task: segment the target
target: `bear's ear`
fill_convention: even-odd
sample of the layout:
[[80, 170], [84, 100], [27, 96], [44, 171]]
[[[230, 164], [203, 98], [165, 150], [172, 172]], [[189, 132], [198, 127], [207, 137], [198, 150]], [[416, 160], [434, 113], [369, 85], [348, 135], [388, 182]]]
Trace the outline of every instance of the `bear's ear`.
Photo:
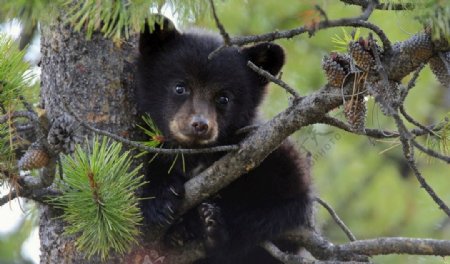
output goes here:
[[154, 25], [152, 26], [149, 25], [148, 20], [146, 20], [143, 32], [141, 32], [139, 40], [139, 50], [142, 55], [146, 55], [153, 51], [157, 50], [161, 47], [166, 43], [174, 38], [180, 34], [176, 29], [173, 22], [167, 18], [161, 15], [157, 15], [152, 21], [154, 21]]
[[[272, 43], [267, 42], [248, 47], [242, 49], [242, 52], [247, 58], [249, 60], [257, 66], [267, 71], [275, 76], [279, 73], [285, 61], [285, 57], [284, 50], [279, 45]], [[263, 85], [267, 84], [268, 80], [261, 76], [261, 81]]]

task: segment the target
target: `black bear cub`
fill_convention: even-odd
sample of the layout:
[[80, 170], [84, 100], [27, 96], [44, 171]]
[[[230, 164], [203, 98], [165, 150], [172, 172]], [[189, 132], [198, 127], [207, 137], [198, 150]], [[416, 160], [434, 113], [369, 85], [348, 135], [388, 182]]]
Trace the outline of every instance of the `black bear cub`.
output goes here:
[[[168, 19], [163, 18], [150, 32], [148, 24], [140, 37], [139, 48], [140, 54], [138, 59], [136, 100], [140, 112], [149, 114], [165, 138], [164, 148], [197, 148], [238, 143], [245, 136], [235, 133], [241, 128], [254, 124], [258, 108], [263, 98], [268, 81], [247, 67], [248, 60], [274, 75], [278, 74], [284, 63], [284, 53], [281, 47], [272, 43], [262, 43], [243, 48], [226, 47], [209, 60], [208, 55], [223, 43], [220, 36], [202, 31], [179, 32]], [[311, 189], [307, 162], [298, 154], [290, 143], [286, 141], [277, 149], [258, 167], [247, 173], [212, 197], [176, 221], [173, 217], [181, 202], [184, 192], [184, 183], [220, 158], [224, 153], [184, 155], [184, 167], [179, 160], [172, 167], [175, 156], [160, 155], [146, 166], [146, 176], [149, 183], [145, 188], [144, 195], [155, 199], [144, 200], [142, 207], [146, 227], [155, 228], [171, 226], [166, 235], [166, 242], [181, 245], [190, 239], [203, 241], [207, 257], [195, 263], [279, 263], [258, 245], [265, 240], [273, 241], [283, 250], [293, 252], [298, 251], [296, 247], [279, 238], [282, 233], [300, 226], [312, 226]]]

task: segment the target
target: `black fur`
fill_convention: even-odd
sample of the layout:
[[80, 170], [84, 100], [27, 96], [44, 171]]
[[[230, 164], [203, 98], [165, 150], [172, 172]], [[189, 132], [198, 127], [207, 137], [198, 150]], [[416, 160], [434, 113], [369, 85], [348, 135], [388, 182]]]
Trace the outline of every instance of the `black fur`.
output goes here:
[[[309, 170], [307, 164], [290, 143], [285, 142], [269, 156], [262, 164], [221, 191], [214, 197], [189, 212], [175, 223], [172, 216], [178, 207], [184, 192], [183, 183], [224, 155], [222, 154], [185, 155], [185, 171], [183, 171], [179, 157], [173, 169], [168, 173], [175, 156], [160, 155], [148, 165], [146, 177], [149, 183], [145, 188], [145, 196], [156, 198], [144, 201], [142, 206], [146, 227], [151, 228], [172, 225], [167, 236], [168, 243], [181, 245], [187, 239], [203, 239], [208, 258], [197, 263], [279, 263], [258, 246], [259, 242], [269, 239], [275, 242], [281, 233], [299, 226], [311, 226], [311, 204]], [[277, 44], [265, 43], [241, 49], [234, 47], [227, 47], [210, 60], [207, 56], [223, 43], [219, 36], [203, 32], [179, 33], [168, 20], [163, 20], [164, 28], [157, 25], [152, 33], [146, 28], [140, 39], [140, 56], [138, 60], [138, 84], [136, 96], [139, 110], [149, 114], [163, 133], [167, 141], [164, 146], [175, 147], [184, 144], [176, 139], [169, 125], [189, 97], [174, 94], [173, 89], [180, 82], [188, 88], [191, 96], [195, 94], [206, 100], [211, 99], [207, 103], [214, 106], [219, 136], [210, 145], [219, 145], [237, 143], [242, 139], [234, 134], [240, 128], [253, 124], [257, 110], [263, 98], [267, 81], [246, 66], [248, 59], [276, 76], [284, 63], [284, 52]], [[229, 101], [225, 107], [214, 102], [219, 94], [225, 94]], [[284, 247], [285, 250], [295, 250], [295, 247]], [[189, 147], [202, 147], [197, 144]]]

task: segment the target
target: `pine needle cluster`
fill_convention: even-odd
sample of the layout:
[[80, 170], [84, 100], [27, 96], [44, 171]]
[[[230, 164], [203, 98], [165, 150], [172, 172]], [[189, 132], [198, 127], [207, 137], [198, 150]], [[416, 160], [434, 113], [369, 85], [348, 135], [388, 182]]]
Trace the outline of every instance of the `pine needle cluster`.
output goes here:
[[0, 33], [0, 55], [0, 101], [3, 111], [11, 111], [13, 106], [17, 104], [18, 97], [23, 94], [25, 88], [30, 87], [34, 76], [29, 69], [29, 64], [23, 60], [26, 51], [19, 51], [16, 43], [8, 36]]
[[86, 151], [78, 145], [72, 156], [65, 156], [62, 163], [64, 174], [64, 179], [57, 183], [63, 194], [51, 201], [64, 211], [62, 219], [67, 222], [65, 235], [76, 235], [76, 247], [90, 257], [98, 253], [102, 260], [106, 259], [111, 250], [121, 254], [126, 253], [136, 241], [139, 231], [138, 227], [142, 219], [138, 203], [138, 199], [134, 191], [143, 184], [142, 176], [137, 176], [140, 167], [130, 170], [132, 159], [129, 151], [123, 151], [121, 143], [111, 142], [105, 138], [101, 140], [94, 138], [91, 145]]
[[153, 13], [161, 13], [163, 10], [180, 19], [192, 18], [204, 14], [208, 5], [206, 1], [200, 1], [190, 0], [186, 1], [178, 0], [137, 0], [133, 1], [111, 0], [97, 1], [99, 0], [87, 0], [83, 1], [79, 1], [74, 4], [73, 1], [66, 1], [67, 17], [67, 21], [74, 26], [76, 30], [80, 30], [84, 29], [87, 33], [89, 39], [94, 31], [100, 31], [107, 37], [117, 41], [123, 38], [128, 39], [133, 32], [138, 32], [143, 26], [146, 19], [150, 20], [148, 24], [153, 24], [158, 17], [150, 15]]
[[148, 114], [141, 117], [144, 123], [144, 125], [138, 125], [139, 128], [143, 131], [145, 135], [149, 137], [150, 138], [146, 141], [140, 142], [143, 144], [149, 147], [156, 147], [161, 146], [164, 141], [164, 138], [161, 132], [156, 125], [149, 115]]
[[331, 38], [332, 42], [335, 46], [334, 45], [335, 49], [334, 51], [339, 52], [347, 52], [348, 46], [348, 44], [352, 41], [356, 41], [360, 38], [361, 32], [359, 28], [349, 34], [346, 30], [342, 28], [342, 36], [335, 34], [335, 36]]
[[[6, 35], [0, 33], [0, 111], [2, 115], [6, 115], [15, 111], [20, 103], [18, 98], [31, 86], [34, 76], [29, 69], [29, 65], [23, 59], [26, 51], [20, 51], [14, 41]], [[17, 173], [15, 154], [14, 150], [18, 142], [15, 136], [13, 121], [10, 118], [0, 125], [0, 184], [1, 186], [6, 178], [11, 178], [12, 174]]]
[[153, 24], [158, 17], [150, 14], [163, 12], [183, 21], [191, 20], [208, 13], [208, 1], [188, 0], [136, 0], [132, 1], [116, 0], [85, 0], [81, 1], [63, 0], [17, 0], [13, 1], [7, 0], [0, 0], [0, 21], [5, 21], [14, 18], [18, 18], [25, 26], [29, 24], [34, 25], [39, 21], [44, 22], [48, 22], [61, 14], [65, 15], [64, 21], [72, 26], [77, 30], [82, 30], [86, 32], [88, 38], [91, 37], [94, 31], [102, 32], [104, 36], [112, 39], [118, 41], [129, 38], [132, 33], [140, 31], [143, 27], [145, 19], [151, 20], [149, 24]]
[[[427, 147], [439, 153], [441, 153], [445, 155], [449, 155], [450, 153], [450, 127], [449, 118], [445, 116], [444, 120], [438, 125], [441, 126], [442, 124], [442, 129], [441, 129], [433, 134], [429, 134], [427, 138], [426, 143]], [[431, 158], [433, 157], [428, 156], [430, 162], [435, 159]], [[447, 116], [449, 115], [448, 113]]]

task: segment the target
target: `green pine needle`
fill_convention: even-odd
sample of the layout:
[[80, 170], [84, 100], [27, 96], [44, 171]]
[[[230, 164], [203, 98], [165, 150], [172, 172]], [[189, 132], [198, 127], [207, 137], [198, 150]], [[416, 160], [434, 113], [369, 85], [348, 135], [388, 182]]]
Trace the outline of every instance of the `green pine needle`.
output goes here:
[[6, 35], [0, 33], [0, 102], [6, 111], [12, 111], [13, 106], [17, 104], [19, 96], [23, 94], [23, 89], [31, 87], [34, 76], [29, 69], [29, 64], [23, 60], [26, 51], [20, 51], [14, 41]]
[[359, 39], [360, 35], [360, 30], [359, 28], [354, 31], [354, 34], [348, 34], [346, 30], [342, 28], [343, 33], [343, 37], [340, 37], [342, 36], [336, 34], [333, 38], [332, 36], [332, 41], [335, 45], [335, 51], [340, 52], [346, 52], [349, 44], [351, 41], [355, 41]]
[[[450, 122], [449, 124], [448, 119], [446, 116], [446, 120], [442, 121], [443, 127], [438, 131], [436, 131], [434, 135], [432, 134], [428, 135], [426, 142], [426, 146], [431, 149], [437, 151], [435, 152], [441, 153], [444, 155], [449, 155], [450, 151]], [[431, 158], [433, 157], [428, 156], [430, 162], [435, 159]]]
[[145, 134], [145, 135], [149, 137], [149, 140], [141, 142], [143, 144], [149, 147], [156, 147], [161, 146], [164, 141], [164, 137], [150, 116], [150, 115], [147, 114], [141, 117], [144, 122], [145, 126], [138, 125], [138, 126]]
[[90, 148], [85, 152], [79, 145], [72, 156], [65, 156], [62, 163], [65, 176], [63, 181], [57, 183], [64, 195], [51, 200], [57, 207], [63, 209], [62, 219], [68, 223], [65, 230], [65, 235], [77, 235], [76, 244], [79, 250], [84, 251], [89, 258], [95, 254], [99, 254], [102, 260], [106, 259], [109, 252], [113, 250], [120, 254], [127, 253], [135, 242], [139, 232], [138, 226], [142, 219], [138, 203], [138, 199], [135, 194], [136, 189], [142, 185], [142, 176], [137, 176], [140, 167], [130, 170], [132, 162], [129, 151], [123, 152], [121, 143], [111, 142], [105, 138], [100, 141], [95, 137]]
[[[24, 60], [25, 51], [20, 51], [16, 43], [8, 36], [0, 33], [0, 108], [3, 113], [10, 113], [18, 109], [20, 104], [19, 100], [19, 96], [24, 94], [25, 91], [30, 90], [34, 76], [29, 69], [29, 65]], [[15, 154], [14, 150], [19, 142], [15, 136], [15, 132], [12, 126], [12, 121], [10, 120], [0, 125], [0, 185], [3, 185], [5, 178], [11, 178], [7, 175], [18, 173], [16, 163]]]
[[149, 19], [151, 25], [157, 17], [151, 15], [151, 13], [161, 12], [163, 10], [170, 12], [172, 16], [182, 19], [191, 19], [205, 13], [208, 6], [207, 1], [187, 0], [189, 1], [175, 0], [137, 0], [133, 1], [111, 0], [105, 0], [101, 1], [95, 0], [91, 0], [79, 1], [74, 4], [72, 0], [67, 0], [65, 6], [67, 9], [67, 21], [77, 30], [85, 30], [89, 39], [95, 30], [103, 33], [105, 37], [111, 38], [115, 41], [119, 41], [123, 38], [128, 39], [131, 32], [138, 32], [143, 26], [144, 19]]
[[[141, 117], [144, 122], [146, 126], [138, 126], [149, 138], [150, 140], [139, 142], [149, 147], [163, 147], [164, 137], [150, 116], [147, 114]], [[179, 154], [176, 154], [173, 161], [170, 166], [168, 170], [169, 175], [177, 162]], [[185, 161], [184, 156], [185, 155], [181, 154], [182, 169], [185, 173]], [[157, 153], [150, 159], [149, 164], [159, 155]], [[147, 153], [143, 151], [136, 156], [139, 157]]]
[[[144, 123], [144, 126], [138, 125], [137, 125], [144, 133], [149, 139], [145, 141], [141, 141], [140, 143], [146, 146], [154, 148], [163, 146], [164, 138], [164, 137], [150, 116], [150, 115], [147, 114], [141, 117]], [[135, 156], [138, 158], [148, 153], [146, 151], [143, 151]], [[158, 153], [157, 153], [151, 158], [150, 162], [152, 162], [158, 155]]]

